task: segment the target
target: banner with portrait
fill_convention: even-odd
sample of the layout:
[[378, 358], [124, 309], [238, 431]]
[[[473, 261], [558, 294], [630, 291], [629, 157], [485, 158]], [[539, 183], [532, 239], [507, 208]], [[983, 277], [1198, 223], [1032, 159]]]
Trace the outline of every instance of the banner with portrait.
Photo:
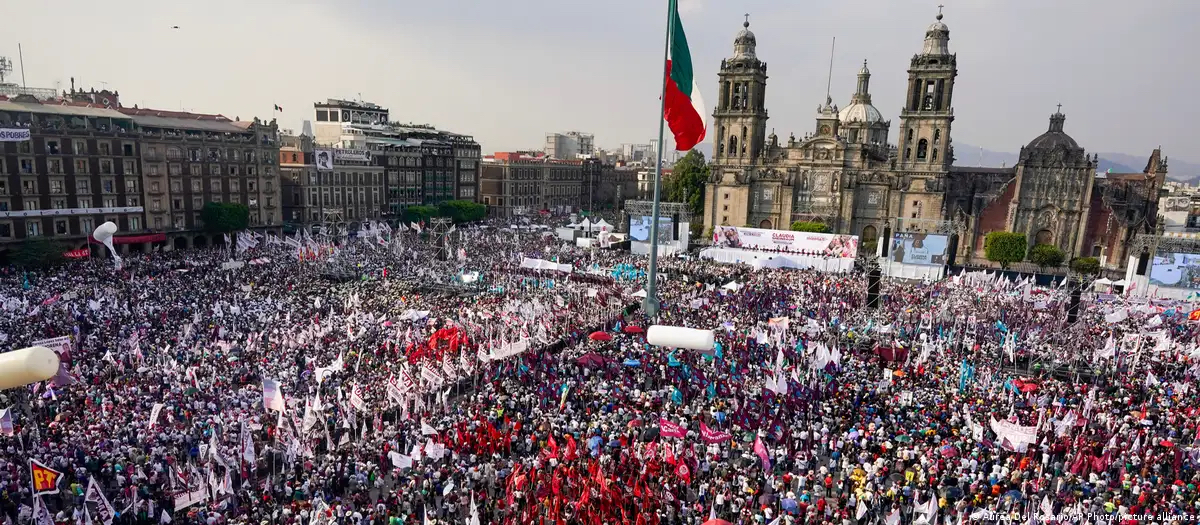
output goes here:
[[846, 258], [856, 258], [859, 240], [857, 236], [849, 235], [814, 233], [728, 226], [719, 226], [714, 229], [714, 246], [755, 250], [777, 250], [798, 253], [818, 254], [831, 257]]

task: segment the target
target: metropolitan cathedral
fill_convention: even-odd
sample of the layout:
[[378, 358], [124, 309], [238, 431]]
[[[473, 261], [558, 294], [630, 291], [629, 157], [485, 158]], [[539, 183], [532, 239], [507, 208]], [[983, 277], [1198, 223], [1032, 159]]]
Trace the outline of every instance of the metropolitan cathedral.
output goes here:
[[958, 263], [983, 262], [983, 237], [991, 231], [1025, 232], [1030, 244], [1054, 244], [1071, 256], [1103, 256], [1113, 268], [1124, 264], [1128, 245], [1136, 233], [1153, 233], [1157, 218], [1158, 196], [1165, 180], [1167, 163], [1156, 148], [1142, 173], [1096, 173], [1098, 156], [1087, 154], [1064, 130], [1065, 116], [1059, 111], [1050, 116], [1048, 129], [1021, 149], [1018, 164], [1007, 168], [957, 167], [951, 132], [954, 121], [953, 100], [958, 58], [949, 49], [950, 32], [940, 12], [926, 30], [923, 45], [910, 61], [904, 106], [899, 115], [898, 137], [890, 137], [891, 123], [871, 102], [869, 69], [864, 61], [848, 105], [839, 108], [829, 97], [816, 108], [815, 124], [810, 132], [781, 139], [767, 129], [768, 112], [765, 104], [767, 64], [756, 55], [756, 38], [747, 21], [735, 38], [732, 56], [721, 61], [718, 98], [709, 132], [713, 138], [711, 172], [705, 195], [704, 223], [707, 230], [718, 225], [787, 229], [793, 221], [825, 222], [834, 232], [858, 235], [864, 243], [900, 230], [950, 234]]

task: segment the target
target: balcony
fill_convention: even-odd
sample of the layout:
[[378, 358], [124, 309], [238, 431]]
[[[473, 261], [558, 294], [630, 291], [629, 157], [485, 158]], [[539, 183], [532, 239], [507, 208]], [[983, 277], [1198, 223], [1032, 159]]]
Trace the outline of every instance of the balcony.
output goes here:
[[164, 189], [160, 188], [154, 188], [152, 187], [146, 192], [150, 195], [163, 195], [166, 193]]

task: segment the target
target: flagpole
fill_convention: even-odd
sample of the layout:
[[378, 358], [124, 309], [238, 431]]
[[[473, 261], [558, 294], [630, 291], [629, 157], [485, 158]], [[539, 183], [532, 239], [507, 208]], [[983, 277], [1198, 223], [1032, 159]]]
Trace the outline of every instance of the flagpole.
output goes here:
[[648, 317], [654, 320], [659, 310], [659, 303], [656, 292], [659, 220], [660, 212], [660, 193], [663, 153], [663, 142], [665, 123], [665, 95], [669, 73], [668, 64], [675, 9], [677, 0], [668, 0], [668, 9], [661, 79], [662, 85], [660, 99], [659, 125], [653, 193], [652, 216], [650, 235], [650, 247], [648, 280], [646, 290], [646, 296], [643, 302], [643, 309]]

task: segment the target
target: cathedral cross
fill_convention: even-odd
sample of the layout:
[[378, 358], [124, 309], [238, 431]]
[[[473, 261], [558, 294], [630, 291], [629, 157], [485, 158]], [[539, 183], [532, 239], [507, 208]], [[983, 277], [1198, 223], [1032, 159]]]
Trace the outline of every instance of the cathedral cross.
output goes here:
[[1060, 102], [1058, 105], [1057, 103], [1057, 112], [1060, 113], [1061, 113], [1061, 109], [1062, 105]]
[[750, 16], [749, 13], [745, 13], [744, 15], [745, 19], [745, 24], [748, 25], [748, 17]]

